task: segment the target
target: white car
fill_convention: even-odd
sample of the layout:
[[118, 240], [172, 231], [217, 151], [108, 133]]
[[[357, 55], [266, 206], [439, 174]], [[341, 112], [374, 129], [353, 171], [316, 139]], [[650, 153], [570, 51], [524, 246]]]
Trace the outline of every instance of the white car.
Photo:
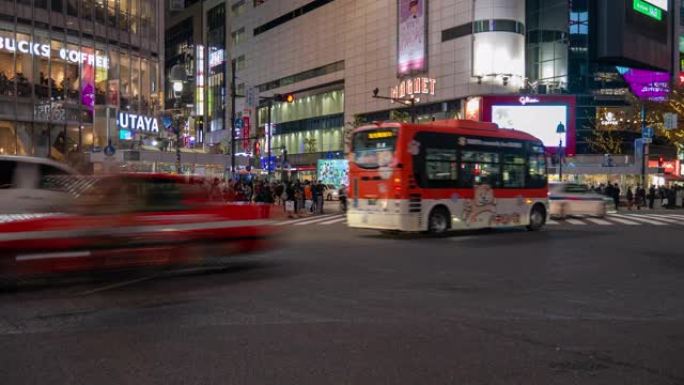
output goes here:
[[337, 189], [334, 185], [328, 184], [330, 185], [325, 185], [325, 199], [329, 201], [334, 200], [338, 200], [339, 198], [339, 194], [338, 187]]
[[0, 156], [0, 214], [16, 214], [52, 212], [60, 210], [73, 199], [73, 195], [65, 190], [60, 182], [59, 178], [77, 174], [74, 170], [63, 164], [48, 159], [22, 156]]
[[549, 185], [549, 194], [550, 216], [555, 217], [563, 217], [575, 215], [589, 215], [601, 217], [605, 216], [608, 211], [608, 208], [611, 201], [605, 196], [594, 192], [584, 185], [572, 183], [554, 183]]

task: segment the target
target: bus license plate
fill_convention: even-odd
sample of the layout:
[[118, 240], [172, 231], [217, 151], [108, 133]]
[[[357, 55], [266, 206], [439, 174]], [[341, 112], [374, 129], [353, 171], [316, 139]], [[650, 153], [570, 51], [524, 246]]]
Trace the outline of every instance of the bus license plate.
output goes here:
[[368, 204], [369, 206], [373, 206], [377, 205], [377, 200], [375, 199], [368, 199]]

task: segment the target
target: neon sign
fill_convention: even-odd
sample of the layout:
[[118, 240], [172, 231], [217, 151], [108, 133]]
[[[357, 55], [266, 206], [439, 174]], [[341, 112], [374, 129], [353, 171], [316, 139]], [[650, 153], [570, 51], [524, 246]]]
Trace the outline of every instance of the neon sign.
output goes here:
[[145, 132], [158, 132], [159, 130], [157, 119], [153, 117], [143, 116], [142, 115], [130, 114], [126, 112], [119, 112], [117, 116], [117, 127], [121, 130], [133, 130]]
[[[23, 40], [17, 40], [9, 38], [0, 38], [0, 49], [12, 52], [16, 52], [49, 58], [53, 51], [49, 44], [42, 44], [31, 41]], [[61, 59], [74, 63], [79, 63], [109, 69], [108, 58], [90, 53], [76, 50], [72, 50], [61, 48], [58, 52]]]

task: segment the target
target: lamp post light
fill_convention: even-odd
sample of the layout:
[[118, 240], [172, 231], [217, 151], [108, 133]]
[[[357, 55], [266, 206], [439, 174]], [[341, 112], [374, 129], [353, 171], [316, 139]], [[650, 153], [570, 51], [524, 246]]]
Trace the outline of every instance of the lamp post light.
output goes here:
[[564, 151], [563, 144], [563, 137], [566, 132], [566, 128], [564, 124], [561, 122], [557, 125], [556, 131], [559, 136], [558, 156], [559, 170], [559, 181], [563, 182], [562, 181], [562, 171]]
[[181, 133], [182, 113], [180, 106], [184, 84], [187, 79], [187, 74], [184, 66], [180, 64], [176, 64], [170, 69], [169, 79], [173, 84], [173, 94], [175, 102], [174, 105], [174, 109], [177, 113], [174, 126], [174, 130], [176, 142], [175, 146], [176, 152], [176, 170], [178, 174], [181, 174], [181, 152], [180, 147]]

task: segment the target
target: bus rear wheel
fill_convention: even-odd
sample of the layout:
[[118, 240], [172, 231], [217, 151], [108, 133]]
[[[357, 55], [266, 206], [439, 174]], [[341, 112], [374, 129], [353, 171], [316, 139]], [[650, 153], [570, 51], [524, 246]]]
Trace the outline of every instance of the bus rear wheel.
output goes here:
[[546, 221], [546, 211], [543, 206], [539, 205], [535, 205], [532, 209], [530, 213], [529, 224], [527, 227], [528, 230], [533, 231], [537, 231], [541, 229], [544, 225]]
[[431, 234], [437, 235], [446, 233], [449, 229], [449, 213], [447, 209], [442, 207], [438, 207], [433, 209], [429, 216], [428, 223], [428, 232]]

